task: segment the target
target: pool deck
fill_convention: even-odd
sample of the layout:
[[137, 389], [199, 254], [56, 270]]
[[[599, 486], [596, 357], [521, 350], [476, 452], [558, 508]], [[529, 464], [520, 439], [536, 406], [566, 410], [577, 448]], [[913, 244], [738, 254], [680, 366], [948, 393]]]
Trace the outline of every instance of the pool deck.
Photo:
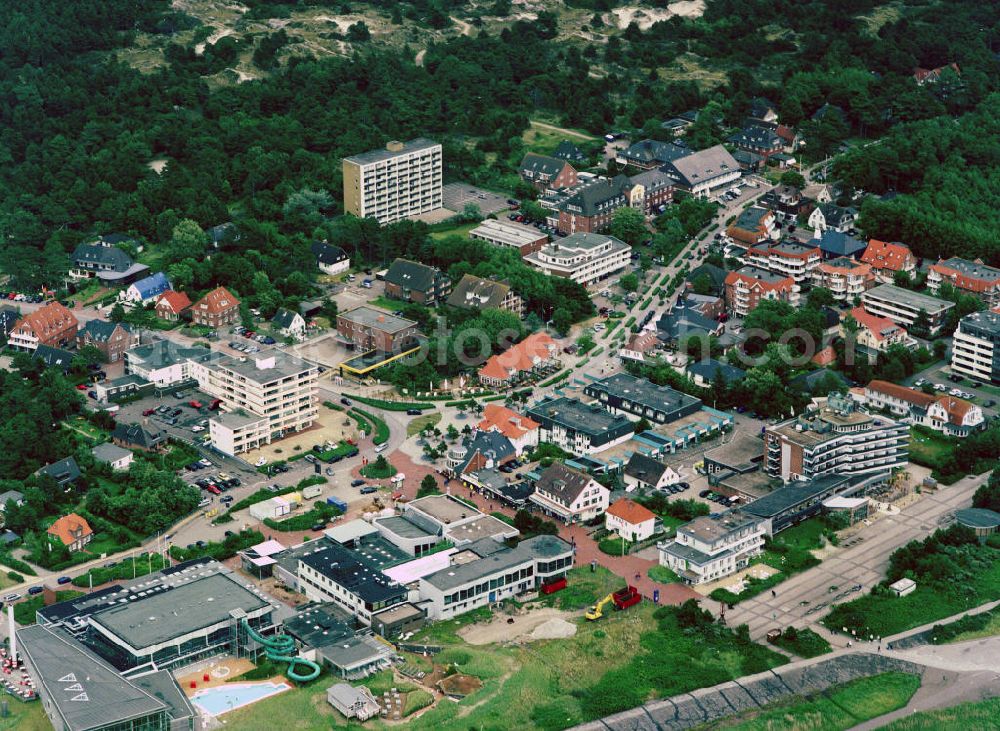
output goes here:
[[[200, 662], [196, 665], [183, 668], [181, 675], [175, 675], [177, 681], [183, 691], [189, 698], [199, 690], [216, 687], [226, 684], [256, 667], [251, 661], [245, 658], [219, 657]], [[277, 676], [269, 680], [273, 682], [287, 682], [283, 676]], [[204, 677], [207, 672], [209, 680], [205, 682]], [[196, 687], [190, 687], [193, 682]]]

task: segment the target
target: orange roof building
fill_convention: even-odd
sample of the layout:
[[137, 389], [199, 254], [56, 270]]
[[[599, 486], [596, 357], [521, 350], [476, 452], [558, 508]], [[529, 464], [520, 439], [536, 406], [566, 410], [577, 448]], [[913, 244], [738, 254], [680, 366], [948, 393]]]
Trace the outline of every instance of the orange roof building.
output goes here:
[[890, 319], [869, 313], [861, 305], [852, 309], [849, 314], [858, 323], [857, 343], [876, 356], [878, 351], [883, 351], [895, 344], [905, 344], [910, 341], [907, 330]]
[[80, 323], [70, 310], [56, 300], [27, 315], [16, 322], [8, 337], [8, 345], [19, 350], [34, 351], [40, 345], [58, 347], [74, 341]]
[[946, 394], [930, 394], [883, 380], [873, 380], [865, 387], [864, 400], [869, 406], [879, 409], [885, 409], [896, 415], [910, 417], [914, 423], [923, 425], [951, 436], [963, 437], [983, 426], [985, 419], [980, 407], [966, 400]]
[[899, 242], [892, 243], [871, 239], [861, 258], [862, 263], [869, 264], [878, 281], [884, 283], [892, 283], [895, 272], [905, 272], [912, 275], [916, 268], [916, 260], [908, 246]]
[[497, 403], [491, 403], [484, 406], [483, 417], [477, 428], [483, 431], [496, 431], [506, 437], [515, 447], [518, 456], [529, 446], [534, 446], [538, 445], [539, 423]]
[[557, 365], [558, 348], [555, 342], [547, 333], [539, 332], [530, 335], [501, 354], [492, 356], [478, 372], [480, 382], [491, 387], [508, 387], [527, 378], [548, 366]]
[[164, 320], [175, 321], [179, 319], [182, 312], [190, 308], [192, 304], [190, 299], [186, 293], [172, 290], [167, 290], [158, 299], [155, 307], [157, 316]]
[[240, 301], [224, 287], [218, 287], [205, 295], [192, 306], [192, 318], [194, 323], [214, 328], [218, 328], [236, 323], [239, 318], [239, 311]]
[[980, 298], [987, 307], [993, 307], [1000, 304], [1000, 269], [986, 265], [980, 258], [972, 261], [956, 257], [945, 260], [941, 260], [929, 267], [927, 285], [931, 292], [936, 295], [944, 282], [948, 282], [956, 289]]
[[654, 534], [656, 527], [656, 515], [648, 509], [631, 499], [623, 498], [608, 507], [606, 512], [605, 525], [608, 530], [617, 533], [628, 541], [640, 541], [650, 537]]
[[47, 533], [52, 539], [59, 539], [70, 551], [79, 551], [93, 539], [93, 531], [85, 519], [75, 513], [71, 513], [58, 519], [48, 528]]

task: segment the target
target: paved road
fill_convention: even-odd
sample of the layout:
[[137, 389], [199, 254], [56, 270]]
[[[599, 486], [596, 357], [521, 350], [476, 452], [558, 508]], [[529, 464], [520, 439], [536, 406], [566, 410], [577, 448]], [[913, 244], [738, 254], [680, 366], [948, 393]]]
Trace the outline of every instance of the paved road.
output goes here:
[[[934, 494], [929, 494], [901, 511], [898, 515], [882, 517], [858, 533], [859, 542], [828, 557], [818, 566], [792, 577], [777, 587], [777, 598], [772, 598], [769, 592], [736, 605], [735, 609], [726, 611], [727, 622], [732, 626], [747, 623], [752, 639], [761, 639], [770, 628], [791, 626], [823, 629], [817, 623], [829, 610], [807, 612], [824, 603], [829, 604], [846, 589], [856, 584], [862, 585], [862, 592], [867, 592], [884, 577], [890, 554], [897, 548], [912, 540], [925, 538], [954, 510], [967, 506], [976, 488], [984, 482], [987, 475], [965, 479]], [[846, 601], [861, 594], [857, 592], [841, 599]], [[838, 586], [837, 591], [830, 593], [829, 586]], [[847, 640], [833, 635], [834, 642]], [[718, 604], [710, 608], [718, 613]]]

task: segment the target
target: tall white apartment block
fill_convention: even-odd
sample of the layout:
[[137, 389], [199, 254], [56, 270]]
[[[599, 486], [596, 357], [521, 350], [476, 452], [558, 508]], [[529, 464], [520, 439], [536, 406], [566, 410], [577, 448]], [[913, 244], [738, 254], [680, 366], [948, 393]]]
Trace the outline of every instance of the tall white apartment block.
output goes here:
[[343, 163], [344, 205], [346, 211], [362, 218], [374, 218], [382, 225], [442, 208], [442, 145], [427, 139], [419, 138], [405, 143], [396, 141], [389, 142], [385, 149], [372, 151], [344, 158]]

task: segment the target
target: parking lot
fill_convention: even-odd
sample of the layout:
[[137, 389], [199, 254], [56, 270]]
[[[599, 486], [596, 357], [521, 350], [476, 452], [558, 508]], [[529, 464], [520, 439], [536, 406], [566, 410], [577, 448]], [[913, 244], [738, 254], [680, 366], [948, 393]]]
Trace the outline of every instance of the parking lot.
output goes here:
[[461, 213], [466, 204], [471, 203], [475, 204], [483, 215], [494, 214], [509, 208], [506, 196], [494, 193], [463, 183], [450, 183], [443, 186], [443, 207], [456, 213]]

